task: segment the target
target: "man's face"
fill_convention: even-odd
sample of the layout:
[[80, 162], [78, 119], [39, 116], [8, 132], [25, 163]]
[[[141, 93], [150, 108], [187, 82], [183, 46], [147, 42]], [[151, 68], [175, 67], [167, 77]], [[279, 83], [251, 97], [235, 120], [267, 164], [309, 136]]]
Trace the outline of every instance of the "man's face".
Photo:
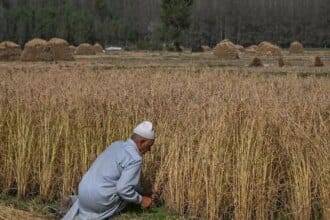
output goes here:
[[143, 155], [151, 150], [152, 145], [154, 144], [154, 140], [142, 140], [140, 146], [140, 151], [142, 155], [143, 153]]

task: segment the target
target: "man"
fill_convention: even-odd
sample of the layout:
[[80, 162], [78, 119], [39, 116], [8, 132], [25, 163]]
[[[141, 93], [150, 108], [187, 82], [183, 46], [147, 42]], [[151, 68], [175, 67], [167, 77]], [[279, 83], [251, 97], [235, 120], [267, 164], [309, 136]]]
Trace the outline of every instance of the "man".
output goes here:
[[137, 126], [133, 131], [133, 135], [126, 141], [117, 141], [112, 144], [97, 158], [88, 171], [83, 177], [79, 185], [78, 193], [78, 197], [74, 204], [62, 220], [70, 220], [75, 219], [84, 220], [96, 220], [107, 219], [123, 210], [127, 203], [133, 203], [140, 204], [144, 208], [149, 208], [153, 200], [149, 197], [141, 196], [136, 189], [138, 189], [142, 163], [142, 156], [146, 153], [151, 150], [151, 146], [154, 144], [155, 134], [152, 123], [148, 121], [144, 121]]

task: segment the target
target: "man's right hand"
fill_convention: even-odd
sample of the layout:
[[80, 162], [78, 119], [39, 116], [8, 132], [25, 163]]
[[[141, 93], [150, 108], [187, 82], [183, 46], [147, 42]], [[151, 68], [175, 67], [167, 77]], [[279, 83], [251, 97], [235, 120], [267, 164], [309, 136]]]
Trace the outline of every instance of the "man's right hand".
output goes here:
[[144, 196], [142, 198], [141, 206], [146, 209], [151, 207], [153, 201], [152, 198]]

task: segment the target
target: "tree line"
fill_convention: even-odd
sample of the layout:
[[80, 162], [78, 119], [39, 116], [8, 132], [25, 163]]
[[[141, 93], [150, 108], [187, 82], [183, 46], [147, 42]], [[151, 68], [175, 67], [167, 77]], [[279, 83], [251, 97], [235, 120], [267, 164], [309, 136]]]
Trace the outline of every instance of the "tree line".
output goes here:
[[0, 0], [0, 41], [7, 40], [12, 40], [22, 45], [29, 40], [36, 37], [47, 39], [54, 37], [64, 38], [72, 44], [78, 45], [83, 42], [98, 42], [105, 45], [136, 46], [143, 49], [153, 48], [157, 49], [165, 43], [173, 43], [177, 45], [191, 46], [196, 43], [213, 46], [221, 40], [227, 38], [238, 44], [246, 45], [255, 44], [265, 40], [271, 41], [286, 48], [293, 40], [301, 41], [305, 46], [314, 47], [330, 47], [330, 5], [327, 0], [193, 0], [60, 0]]

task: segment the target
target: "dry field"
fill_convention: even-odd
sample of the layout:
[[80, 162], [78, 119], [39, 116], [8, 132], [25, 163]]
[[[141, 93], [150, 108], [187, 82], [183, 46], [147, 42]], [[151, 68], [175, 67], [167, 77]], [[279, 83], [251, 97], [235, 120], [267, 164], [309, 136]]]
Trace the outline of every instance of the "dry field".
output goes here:
[[[112, 141], [128, 137], [134, 125], [144, 119], [153, 120], [157, 129], [157, 140], [153, 150], [145, 159], [143, 177], [145, 185], [154, 184], [156, 189], [160, 190], [166, 207], [177, 213], [199, 219], [330, 219], [330, 51], [309, 51], [299, 57], [285, 54], [284, 59], [292, 65], [281, 68], [277, 66], [277, 61], [270, 58], [263, 60], [267, 66], [260, 68], [246, 67], [253, 57], [245, 55], [240, 61], [220, 61], [210, 54], [123, 52], [109, 56], [79, 57], [74, 62], [44, 63], [0, 62], [0, 191], [16, 195], [21, 198], [38, 196], [46, 202], [57, 200], [74, 192], [81, 177], [98, 154]], [[320, 54], [326, 66], [319, 68], [312, 67], [312, 57]]]

